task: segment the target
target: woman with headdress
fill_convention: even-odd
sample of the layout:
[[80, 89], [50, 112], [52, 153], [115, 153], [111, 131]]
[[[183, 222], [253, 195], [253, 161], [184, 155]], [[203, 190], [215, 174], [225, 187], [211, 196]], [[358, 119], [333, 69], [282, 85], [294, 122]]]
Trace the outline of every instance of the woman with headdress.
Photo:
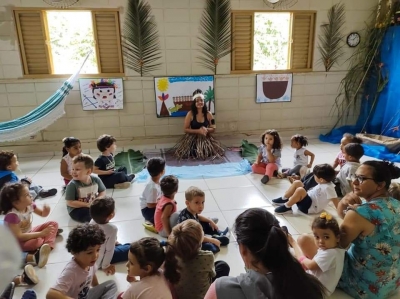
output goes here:
[[214, 119], [212, 113], [208, 111], [207, 107], [204, 102], [204, 95], [200, 89], [196, 89], [193, 93], [193, 100], [191, 109], [185, 117], [184, 128], [185, 135], [180, 139], [173, 149], [175, 152], [175, 156], [179, 159], [187, 158], [191, 157], [196, 158], [205, 159], [209, 157], [220, 157], [224, 155], [224, 150], [219, 142], [210, 135], [215, 132], [216, 128]]

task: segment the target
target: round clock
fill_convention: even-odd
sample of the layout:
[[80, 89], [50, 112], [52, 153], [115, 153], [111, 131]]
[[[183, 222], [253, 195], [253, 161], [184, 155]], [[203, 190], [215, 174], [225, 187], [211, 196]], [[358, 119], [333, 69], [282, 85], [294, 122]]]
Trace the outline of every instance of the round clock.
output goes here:
[[355, 32], [353, 32], [349, 34], [347, 38], [347, 43], [349, 47], [356, 47], [360, 42], [360, 37], [359, 33]]

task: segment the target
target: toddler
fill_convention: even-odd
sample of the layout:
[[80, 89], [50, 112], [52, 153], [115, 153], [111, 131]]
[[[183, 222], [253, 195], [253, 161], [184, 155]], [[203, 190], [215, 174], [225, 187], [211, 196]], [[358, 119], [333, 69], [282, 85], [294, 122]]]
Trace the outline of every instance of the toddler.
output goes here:
[[261, 145], [258, 151], [258, 155], [255, 162], [252, 166], [252, 172], [258, 174], [262, 174], [263, 176], [261, 180], [262, 184], [267, 184], [271, 177], [276, 174], [280, 166], [280, 162], [282, 143], [279, 135], [276, 130], [267, 130], [262, 134], [261, 139]]
[[53, 221], [46, 222], [36, 227], [32, 228], [32, 212], [43, 217], [47, 217], [50, 212], [50, 208], [48, 205], [44, 205], [42, 209], [36, 206], [33, 202], [27, 186], [21, 183], [15, 183], [4, 186], [0, 194], [0, 213], [5, 214], [4, 221], [19, 242], [22, 250], [25, 251], [36, 251], [41, 248], [44, 244], [48, 244], [52, 248], [54, 248], [56, 237], [58, 233], [58, 223]]
[[[295, 175], [299, 175], [301, 179], [307, 173], [307, 169], [311, 168], [314, 161], [315, 155], [311, 152], [304, 148], [308, 145], [308, 141], [306, 137], [298, 134], [291, 137], [291, 147], [295, 149], [294, 156], [294, 164], [293, 168], [283, 169], [281, 177], [285, 177]], [[310, 157], [310, 161], [308, 161], [308, 157]]]
[[333, 167], [335, 170], [338, 165], [339, 165], [341, 169], [346, 162], [346, 160], [344, 156], [344, 148], [346, 144], [351, 143], [356, 143], [360, 144], [362, 143], [362, 139], [359, 138], [354, 136], [354, 135], [347, 133], [345, 133], [342, 138], [341, 141], [340, 146], [340, 150], [336, 157], [336, 158], [333, 164]]
[[101, 246], [105, 241], [105, 235], [102, 229], [98, 225], [86, 224], [76, 226], [70, 233], [66, 243], [66, 249], [74, 256], [67, 264], [59, 276], [54, 286], [47, 292], [46, 299], [70, 298], [89, 299], [111, 299], [116, 297], [117, 291], [117, 287], [115, 282], [111, 280], [99, 284], [96, 274], [97, 269], [96, 262], [99, 256], [99, 251]]
[[159, 235], [163, 237], [167, 237], [171, 232], [172, 228], [176, 225], [178, 220], [177, 205], [174, 197], [178, 190], [178, 185], [179, 183], [178, 178], [172, 175], [167, 175], [161, 179], [160, 184], [162, 195], [157, 203], [155, 212], [154, 217], [155, 223], [155, 227]]
[[[154, 238], [147, 237], [131, 243], [128, 255], [129, 260], [126, 265], [128, 270], [127, 281], [131, 283], [130, 288], [117, 298], [126, 299], [134, 299], [138, 298], [145, 299], [171, 299], [173, 298], [167, 281], [164, 276], [161, 270], [161, 267], [165, 259], [165, 253], [158, 240]], [[136, 277], [140, 277], [140, 281], [136, 281]]]
[[273, 204], [280, 206], [275, 209], [275, 213], [279, 214], [292, 213], [292, 207], [295, 203], [299, 210], [305, 214], [321, 212], [328, 204], [332, 200], [337, 207], [338, 201], [334, 185], [332, 182], [336, 176], [335, 171], [331, 165], [327, 164], [321, 164], [315, 166], [313, 170], [314, 178], [318, 185], [307, 191], [301, 181], [295, 181], [289, 188], [282, 197], [272, 200]]
[[205, 194], [203, 191], [196, 187], [190, 186], [185, 192], [185, 199], [186, 208], [181, 211], [178, 218], [178, 224], [189, 219], [192, 219], [200, 223], [203, 229], [204, 234], [210, 235], [213, 237], [204, 237], [201, 250], [208, 250], [216, 253], [220, 251], [220, 245], [225, 246], [229, 244], [229, 238], [225, 236], [229, 231], [228, 226], [224, 231], [220, 231], [217, 225], [213, 220], [200, 215], [203, 210], [204, 210]]
[[30, 194], [34, 200], [38, 197], [43, 198], [53, 196], [57, 193], [57, 189], [53, 188], [48, 190], [43, 189], [42, 186], [35, 185], [30, 178], [26, 177], [20, 180], [18, 178], [15, 172], [18, 168], [19, 164], [17, 157], [13, 152], [9, 151], [0, 151], [0, 190], [6, 183], [15, 183], [20, 181], [28, 186]]
[[65, 197], [68, 213], [73, 220], [80, 222], [90, 222], [91, 219], [89, 209], [91, 202], [96, 198], [103, 198], [106, 194], [106, 188], [100, 179], [96, 176], [92, 175], [93, 165], [93, 160], [89, 155], [83, 154], [79, 154], [73, 158], [73, 162], [72, 175], [73, 179], [66, 188]]
[[73, 161], [71, 160], [76, 156], [78, 155], [82, 152], [80, 140], [74, 137], [67, 137], [62, 140], [62, 141], [64, 145], [62, 149], [63, 155], [60, 165], [60, 172], [62, 177], [63, 177], [65, 185], [68, 185], [71, 180], [73, 179], [72, 176]]
[[340, 198], [349, 193], [353, 191], [352, 180], [352, 176], [354, 176], [356, 171], [360, 165], [360, 159], [364, 154], [364, 150], [361, 144], [355, 143], [350, 143], [345, 145], [343, 149], [343, 156], [347, 162], [340, 168], [339, 174], [338, 172], [336, 179], [337, 183], [336, 188], [336, 192]]
[[340, 232], [338, 222], [330, 214], [323, 212], [320, 216], [315, 218], [311, 226], [315, 241], [318, 248], [317, 252], [308, 252], [311, 250], [306, 247], [302, 248], [301, 237], [299, 237], [299, 245], [289, 234], [288, 237], [289, 244], [293, 247], [296, 258], [298, 258], [304, 269], [309, 273], [313, 275], [324, 285], [327, 290], [327, 296], [330, 296], [334, 292], [337, 285], [342, 274], [345, 254], [345, 249], [339, 248]]
[[173, 285], [178, 298], [203, 299], [212, 282], [217, 278], [229, 275], [230, 269], [229, 265], [223, 261], [218, 261], [214, 263], [214, 256], [212, 252], [201, 250], [201, 242], [203, 241], [204, 235], [201, 225], [193, 219], [189, 219], [179, 224], [173, 228], [168, 240], [166, 249], [165, 274], [167, 278]]
[[116, 144], [116, 140], [113, 136], [109, 135], [101, 135], [97, 141], [97, 146], [98, 150], [102, 153], [96, 160], [94, 166], [94, 173], [98, 174], [99, 177], [103, 182], [106, 188], [125, 189], [130, 187], [132, 182], [135, 177], [134, 174], [127, 175], [127, 171], [126, 167], [122, 167], [115, 169], [114, 153], [117, 147]]
[[154, 158], [150, 158], [147, 162], [147, 171], [149, 172], [151, 179], [147, 184], [142, 194], [139, 199], [140, 201], [140, 206], [142, 214], [145, 220], [144, 227], [149, 230], [153, 232], [158, 233], [154, 226], [154, 216], [157, 204], [157, 200], [161, 197], [160, 178], [164, 175], [165, 171], [165, 159], [158, 157]]
[[117, 237], [118, 227], [108, 222], [115, 216], [115, 202], [113, 198], [106, 196], [101, 199], [95, 199], [90, 206], [91, 224], [97, 224], [104, 232], [106, 239], [106, 241], [101, 245], [98, 259], [96, 263], [99, 269], [101, 269], [107, 274], [115, 275], [115, 267], [113, 264], [126, 261], [128, 260], [128, 253], [130, 244], [119, 244], [117, 241]]

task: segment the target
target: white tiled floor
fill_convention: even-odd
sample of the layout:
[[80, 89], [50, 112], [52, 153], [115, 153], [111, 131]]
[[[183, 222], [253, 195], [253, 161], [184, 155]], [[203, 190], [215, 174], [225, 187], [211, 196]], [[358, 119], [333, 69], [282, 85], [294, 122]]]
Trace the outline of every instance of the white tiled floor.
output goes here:
[[[273, 213], [273, 208], [269, 200], [281, 196], [289, 185], [287, 180], [272, 179], [266, 186], [260, 183], [260, 175], [249, 174], [244, 176], [190, 180], [181, 180], [179, 190], [176, 199], [180, 208], [184, 208], [184, 191], [191, 185], [198, 186], [206, 192], [205, 216], [218, 217], [220, 228], [232, 227], [236, 217], [247, 208], [256, 207], [262, 207]], [[40, 199], [35, 202], [39, 205], [46, 202], [53, 209], [47, 219], [57, 221], [64, 232], [57, 240], [56, 249], [52, 252], [47, 266], [37, 271], [41, 281], [34, 288], [38, 294], [38, 298], [44, 298], [47, 291], [54, 282], [70, 256], [65, 247], [66, 238], [69, 232], [77, 223], [68, 216], [61, 190], [62, 181], [59, 172], [59, 165], [60, 157], [35, 157], [19, 159], [21, 171], [18, 175], [26, 175], [31, 177], [34, 182], [47, 188], [56, 187], [60, 190], [57, 196], [46, 199]], [[145, 230], [142, 225], [142, 218], [139, 206], [139, 196], [144, 188], [145, 184], [134, 183], [129, 190], [108, 190], [108, 194], [114, 197], [116, 204], [116, 217], [111, 221], [119, 227], [119, 242], [131, 242], [145, 236], [160, 237]], [[241, 258], [234, 238], [231, 234], [231, 243], [217, 254], [216, 258], [224, 260], [231, 266], [231, 275], [236, 276], [244, 271], [244, 265]], [[310, 232], [310, 221], [313, 216], [297, 215], [277, 216], [282, 225], [286, 225], [291, 233], [296, 237], [300, 234]], [[328, 144], [313, 140], [307, 149], [316, 154], [314, 165], [320, 163], [332, 163], [339, 149], [337, 145]], [[98, 274], [99, 280], [115, 279], [121, 292], [127, 288], [125, 264], [119, 264], [115, 275], [107, 278], [100, 270]], [[290, 166], [292, 162], [292, 149], [286, 146], [283, 151], [283, 166]], [[336, 291], [331, 298], [351, 298], [340, 291]], [[46, 220], [34, 215], [34, 225], [40, 224]], [[17, 288], [15, 299], [23, 292], [24, 288]], [[337, 215], [333, 207], [327, 208], [332, 215]]]

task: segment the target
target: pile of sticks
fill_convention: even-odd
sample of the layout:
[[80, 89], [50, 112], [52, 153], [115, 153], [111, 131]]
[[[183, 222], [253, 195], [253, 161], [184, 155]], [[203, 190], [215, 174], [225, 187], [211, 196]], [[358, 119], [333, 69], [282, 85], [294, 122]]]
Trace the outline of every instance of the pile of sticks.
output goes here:
[[211, 135], [205, 136], [197, 134], [185, 134], [177, 143], [171, 150], [174, 152], [174, 156], [179, 160], [183, 159], [194, 158], [206, 160], [208, 158], [212, 157], [212, 159], [220, 158], [224, 155], [225, 151], [221, 144], [214, 138]]

